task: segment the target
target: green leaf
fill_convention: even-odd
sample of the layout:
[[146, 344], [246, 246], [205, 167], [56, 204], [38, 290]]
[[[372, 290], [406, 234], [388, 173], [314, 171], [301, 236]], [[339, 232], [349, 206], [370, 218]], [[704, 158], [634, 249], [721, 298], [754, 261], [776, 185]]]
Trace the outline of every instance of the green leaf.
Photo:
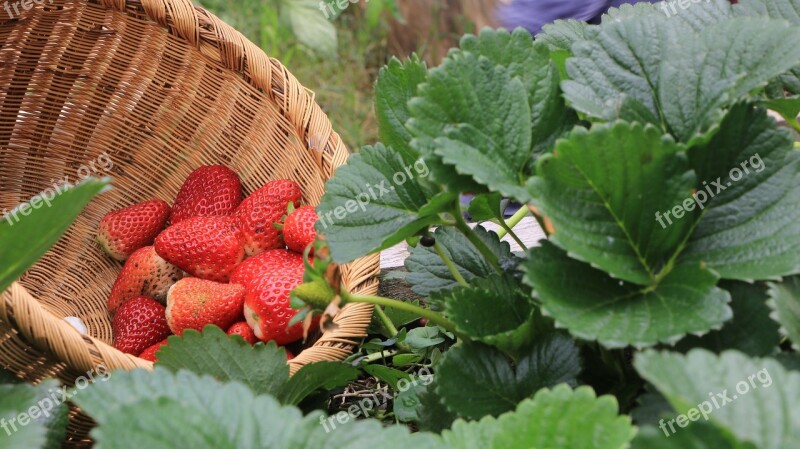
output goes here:
[[732, 433], [740, 441], [754, 443], [759, 449], [795, 449], [800, 447], [800, 428], [796, 425], [800, 420], [800, 409], [796, 406], [800, 398], [800, 373], [787, 371], [777, 362], [771, 359], [754, 359], [736, 351], [729, 351], [717, 355], [702, 349], [696, 349], [685, 355], [667, 352], [648, 351], [638, 355], [634, 364], [640, 374], [666, 396], [678, 413], [689, 415], [691, 409], [706, 409], [709, 421]]
[[472, 199], [469, 205], [468, 212], [472, 218], [474, 220], [478, 222], [491, 220], [494, 221], [504, 220], [504, 211], [502, 207], [503, 199], [501, 194], [495, 192], [479, 195]]
[[289, 374], [285, 350], [279, 347], [273, 342], [251, 346], [243, 340], [231, 338], [216, 326], [210, 325], [205, 327], [202, 333], [192, 330], [185, 331], [182, 337], [174, 336], [169, 338], [168, 345], [162, 348], [159, 352], [157, 365], [173, 371], [188, 370], [198, 374], [211, 375], [222, 381], [234, 380], [242, 382], [258, 394], [263, 393], [277, 395], [289, 379]]
[[[419, 87], [418, 96], [408, 103], [412, 116], [407, 125], [418, 140], [414, 146], [424, 154], [429, 147], [447, 164], [453, 165], [459, 174], [469, 176], [479, 184], [524, 201], [528, 196], [520, 184], [532, 155], [531, 110], [527, 100], [528, 94], [521, 80], [512, 76], [509, 71], [486, 58], [480, 58], [468, 52], [453, 53], [438, 67], [430, 70], [428, 82]], [[434, 172], [439, 181], [444, 181], [442, 171]]]
[[692, 220], [682, 220], [670, 226], [660, 225], [659, 216], [690, 197], [696, 180], [681, 146], [663, 135], [654, 127], [618, 122], [607, 125], [597, 125], [588, 131], [579, 127], [564, 140], [559, 141], [554, 154], [542, 157], [539, 162], [538, 176], [531, 181], [531, 187], [541, 212], [550, 219], [556, 229], [550, 240], [577, 259], [588, 262], [619, 279], [644, 285], [653, 284], [661, 267], [667, 264], [691, 230]]
[[0, 385], [0, 439], [0, 449], [52, 449], [59, 448], [66, 435], [66, 430], [69, 409], [66, 403], [60, 403], [61, 395], [55, 392], [59, 389], [59, 383], [54, 380], [47, 380], [34, 387], [26, 384], [14, 385]]
[[766, 303], [767, 297], [766, 287], [760, 285], [756, 285], [739, 282], [724, 282], [719, 286], [731, 293], [732, 300], [730, 305], [733, 312], [733, 318], [725, 324], [721, 330], [710, 332], [702, 337], [688, 336], [677, 344], [677, 350], [684, 352], [696, 347], [701, 347], [719, 353], [725, 350], [735, 349], [751, 356], [765, 356], [773, 354], [776, 350], [780, 341], [778, 326], [769, 316], [770, 310]]
[[640, 286], [623, 282], [610, 277], [605, 273], [579, 261], [573, 259], [548, 241], [543, 241], [541, 246], [531, 250], [528, 260], [524, 262], [526, 282], [534, 288], [534, 295], [541, 304], [544, 312], [554, 318], [557, 326], [567, 328], [576, 337], [598, 341], [608, 348], [618, 348], [630, 345], [641, 347], [662, 343], [674, 343], [688, 333], [703, 334], [713, 329], [719, 329], [732, 315], [729, 293], [715, 286], [719, 277], [698, 265], [678, 265], [652, 290], [644, 289]]
[[368, 374], [375, 377], [380, 380], [389, 384], [392, 390], [398, 390], [398, 382], [403, 379], [410, 380], [411, 376], [405, 372], [385, 366], [376, 364], [374, 365], [366, 365], [361, 368]]
[[517, 405], [515, 412], [505, 414], [497, 418], [487, 417], [475, 422], [456, 421], [451, 430], [442, 434], [443, 440], [455, 449], [625, 449], [636, 433], [628, 417], [618, 415], [618, 404], [612, 396], [597, 397], [590, 387], [583, 387], [573, 390], [563, 384], [551, 390], [541, 390], [531, 399], [526, 399]]
[[420, 412], [422, 407], [420, 396], [427, 390], [427, 386], [421, 383], [411, 385], [408, 389], [401, 391], [395, 398], [393, 402], [393, 411], [396, 417], [400, 422], [413, 423], [419, 423], [421, 420]]
[[794, 97], [792, 98], [782, 98], [763, 101], [762, 104], [768, 109], [779, 113], [789, 126], [793, 127], [795, 130], [800, 131], [800, 122], [798, 122], [798, 117], [800, 114], [800, 97]]
[[336, 29], [320, 10], [320, 2], [316, 0], [293, 0], [281, 2], [281, 19], [289, 25], [300, 43], [312, 50], [331, 57], [336, 57], [338, 45]]
[[[462, 39], [461, 50], [452, 50], [441, 66], [430, 70], [428, 81], [419, 86], [418, 96], [408, 104], [412, 116], [407, 125], [416, 138], [414, 146], [427, 156], [435, 153], [446, 164], [452, 165], [460, 175], [467, 175], [479, 184], [524, 202], [529, 197], [523, 183], [533, 171], [536, 155], [550, 148], [555, 139], [574, 122], [574, 116], [564, 105], [558, 86], [560, 80], [557, 68], [551, 60], [546, 46], [532, 44], [528, 33], [520, 29], [511, 34], [505, 31], [484, 31], [479, 37], [469, 36]], [[463, 182], [448, 182], [456, 178], [444, 167], [434, 167], [432, 171], [438, 180], [453, 187], [463, 187]]]
[[640, 394], [636, 400], [637, 405], [630, 411], [630, 415], [634, 423], [641, 427], [648, 425], [657, 425], [662, 418], [671, 418], [675, 416], [674, 409], [660, 393], [653, 391], [652, 385], [646, 384], [643, 393]]
[[393, 57], [387, 65], [380, 70], [375, 90], [376, 102], [376, 114], [379, 126], [379, 133], [381, 142], [398, 152], [406, 163], [413, 163], [420, 157], [419, 152], [411, 147], [412, 136], [405, 126], [410, 117], [407, 104], [417, 94], [417, 86], [427, 80], [427, 68], [425, 64], [416, 54], [403, 62]]
[[402, 367], [414, 365], [422, 360], [422, 356], [417, 354], [398, 354], [392, 358], [392, 362], [394, 366], [398, 367]]
[[570, 52], [574, 43], [586, 40], [590, 40], [591, 36], [597, 31], [597, 27], [591, 26], [586, 22], [577, 20], [556, 20], [555, 22], [545, 25], [542, 32], [536, 36], [536, 40], [547, 44], [551, 51], [563, 51]]
[[793, 276], [783, 280], [781, 283], [773, 283], [769, 284], [769, 299], [768, 304], [772, 311], [771, 317], [776, 321], [781, 324], [781, 332], [785, 335], [789, 337], [794, 348], [800, 350], [800, 276]]
[[29, 268], [35, 263], [58, 241], [89, 202], [98, 194], [108, 190], [109, 179], [98, 180], [93, 178], [89, 178], [76, 186], [66, 186], [54, 191], [45, 192], [9, 212], [0, 222], [0, 292], [4, 291]]
[[[434, 249], [419, 245], [414, 248], [410, 248], [410, 256], [404, 261], [405, 267], [409, 273], [406, 280], [411, 284], [412, 291], [420, 295], [428, 295], [434, 292], [452, 289], [460, 284], [452, 276], [450, 271]], [[464, 278], [468, 282], [477, 277], [487, 277], [496, 272], [464, 235], [452, 227], [440, 227], [432, 234], [436, 240]], [[494, 232], [488, 231], [478, 225], [473, 230], [501, 261], [513, 257], [509, 244], [500, 240]]]
[[495, 348], [478, 343], [461, 343], [448, 350], [439, 365], [437, 372], [436, 391], [448, 409], [463, 418], [474, 420], [489, 415], [496, 416], [514, 409], [518, 403], [541, 389], [565, 383], [575, 386], [581, 367], [577, 346], [571, 339], [559, 333], [554, 333], [539, 339], [514, 364], [511, 359]]
[[724, 430], [704, 422], [691, 423], [687, 428], [680, 428], [673, 425], [677, 432], [673, 434], [666, 425], [661, 429], [651, 426], [642, 427], [632, 443], [632, 449], [756, 449], [754, 445], [740, 443], [734, 437]]
[[399, 155], [390, 149], [379, 144], [373, 147], [368, 146], [350, 157], [347, 165], [340, 167], [326, 184], [326, 192], [317, 210], [319, 220], [316, 225], [317, 231], [327, 236], [333, 260], [338, 263], [345, 263], [373, 252], [380, 251], [403, 241], [420, 231], [440, 222], [439, 213], [450, 208], [458, 195], [454, 193], [443, 193], [439, 194], [417, 181], [427, 175], [428, 166], [421, 160], [408, 167]]
[[703, 185], [698, 185], [697, 199], [699, 203], [706, 202], [702, 217], [681, 257], [683, 262], [704, 263], [725, 278], [748, 281], [773, 278], [800, 272], [800, 190], [794, 187], [800, 184], [800, 152], [792, 150], [791, 135], [784, 129], [779, 129], [764, 109], [756, 109], [745, 105], [733, 108], [720, 126], [719, 131], [707, 145], [692, 148], [689, 153], [691, 163]]
[[280, 390], [276, 396], [283, 405], [297, 405], [308, 396], [318, 390], [331, 390], [341, 387], [358, 378], [359, 370], [352, 366], [338, 362], [320, 361], [305, 366], [298, 370]]
[[425, 391], [419, 394], [421, 409], [419, 410], [420, 418], [419, 426], [421, 430], [439, 433], [446, 429], [450, 428], [458, 416], [449, 410], [444, 404], [441, 397], [437, 393], [437, 380], [440, 377], [436, 377], [431, 384], [426, 387]]
[[[495, 64], [508, 69], [511, 77], [519, 77], [528, 92], [528, 99], [531, 110], [533, 151], [535, 155], [551, 150], [556, 138], [574, 126], [577, 121], [577, 116], [573, 110], [566, 107], [559, 84], [561, 80], [556, 64], [550, 60], [550, 52], [545, 44], [537, 42], [531, 43], [529, 32], [521, 27], [510, 33], [503, 29], [496, 30], [484, 29], [479, 36], [468, 35], [461, 39], [460, 50], [490, 59]], [[529, 162], [532, 174], [535, 162], [533, 158]]]
[[458, 288], [448, 293], [445, 299], [445, 309], [449, 318], [456, 326], [459, 332], [481, 342], [494, 346], [513, 356], [519, 353], [522, 348], [531, 342], [535, 335], [534, 313], [534, 308], [529, 296], [512, 275], [507, 274], [502, 276], [494, 275], [485, 279], [476, 279], [471, 286]]
[[773, 358], [781, 364], [786, 370], [791, 371], [800, 371], [800, 353], [792, 352], [793, 353], [783, 352], [776, 354]]
[[255, 396], [252, 390], [237, 382], [222, 383], [208, 376], [201, 377], [189, 371], [174, 373], [158, 367], [152, 373], [141, 370], [115, 372], [108, 382], [97, 384], [75, 396], [76, 403], [99, 424], [91, 433], [99, 449], [114, 447], [120, 449], [193, 447], [202, 448], [272, 449], [332, 449], [344, 447], [351, 449], [373, 449], [376, 439], [389, 442], [387, 447], [429, 449], [440, 448], [439, 438], [429, 434], [411, 435], [407, 429], [400, 426], [385, 428], [376, 420], [357, 421], [354, 416], [345, 416], [345, 424], [316, 412], [304, 417], [300, 410], [291, 406], [282, 406], [270, 396]]
[[424, 349], [438, 345], [446, 341], [442, 335], [439, 328], [435, 326], [428, 326], [426, 327], [421, 327], [410, 330], [404, 340], [405, 344], [414, 349]]
[[[737, 18], [709, 24], [698, 30], [687, 21], [665, 20], [662, 12], [648, 14], [619, 15], [602, 23], [593, 39], [579, 42], [571, 47], [576, 56], [567, 62], [567, 69], [571, 79], [562, 84], [566, 98], [580, 111], [592, 117], [608, 120], [619, 118], [657, 125], [682, 142], [702, 141], [721, 119], [723, 108], [745, 97], [771, 79], [800, 64], [800, 47], [793, 44], [800, 38], [800, 30], [791, 27], [784, 21], [755, 18]], [[655, 5], [646, 5], [638, 9], [658, 11]]]
[[[800, 25], [800, 1], [796, 0], [742, 0], [732, 9], [736, 15], [747, 16], [756, 16], [787, 20], [795, 26]], [[781, 74], [778, 78], [782, 88], [796, 95], [800, 94], [800, 67], [796, 67], [786, 73]], [[791, 119], [796, 119], [797, 113]]]

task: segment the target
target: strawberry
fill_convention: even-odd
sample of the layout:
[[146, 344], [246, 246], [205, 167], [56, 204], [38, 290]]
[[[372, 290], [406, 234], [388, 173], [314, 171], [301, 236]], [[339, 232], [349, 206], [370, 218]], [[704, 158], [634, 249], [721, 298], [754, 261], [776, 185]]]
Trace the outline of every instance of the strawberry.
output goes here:
[[263, 341], [275, 340], [279, 345], [287, 344], [303, 338], [303, 330], [302, 323], [298, 323], [287, 329], [289, 322], [297, 312], [290, 305], [290, 291], [302, 282], [302, 274], [294, 273], [272, 273], [261, 278], [257, 284], [250, 290], [245, 299], [244, 310], [246, 321], [253, 329], [257, 337]]
[[152, 362], [157, 362], [156, 352], [158, 352], [162, 347], [167, 345], [167, 340], [164, 340], [149, 347], [142, 352], [138, 357]]
[[287, 360], [288, 361], [294, 359], [295, 357], [290, 351], [286, 350]]
[[153, 246], [146, 246], [133, 253], [122, 268], [113, 286], [107, 303], [109, 311], [114, 314], [119, 307], [128, 300], [140, 296], [147, 296], [165, 304], [168, 290], [176, 282], [183, 277], [183, 270], [169, 263], [158, 255]]
[[244, 286], [236, 284], [224, 284], [196, 278], [184, 278], [173, 286], [168, 293], [166, 313], [167, 321], [171, 330], [177, 335], [182, 335], [185, 330], [192, 329], [200, 331], [208, 324], [212, 324], [226, 330], [239, 319], [243, 309], [243, 304], [246, 293]]
[[255, 344], [259, 341], [254, 332], [252, 328], [245, 322], [237, 322], [230, 327], [227, 332], [227, 335], [238, 335], [240, 336], [251, 345]]
[[289, 203], [299, 204], [302, 194], [300, 187], [296, 182], [289, 180], [276, 180], [268, 183], [256, 191], [242, 202], [235, 212], [239, 221], [239, 225], [246, 237], [246, 251], [248, 255], [254, 255], [270, 249], [283, 247], [280, 236], [280, 232], [273, 224], [279, 223], [286, 212]]
[[170, 221], [173, 225], [193, 217], [206, 217], [231, 215], [243, 200], [241, 183], [237, 174], [226, 166], [215, 165], [200, 167], [190, 174], [180, 189], [173, 206]]
[[232, 271], [244, 259], [244, 237], [232, 217], [194, 217], [167, 228], [156, 238], [155, 247], [158, 254], [166, 260], [194, 276], [199, 278], [221, 282], [227, 282]]
[[151, 200], [111, 212], [102, 219], [98, 229], [97, 240], [104, 252], [115, 260], [122, 261], [126, 260], [132, 253], [141, 248], [152, 244], [157, 235], [163, 230], [169, 217], [171, 209], [166, 202], [159, 200]]
[[249, 258], [237, 266], [230, 277], [230, 282], [245, 286], [248, 290], [253, 288], [261, 278], [274, 272], [291, 273], [298, 273], [303, 274], [304, 268], [303, 259], [301, 255], [284, 249], [272, 249]]
[[316, 238], [316, 233], [314, 226], [318, 218], [314, 208], [311, 206], [304, 206], [296, 209], [288, 215], [283, 226], [283, 234], [284, 240], [289, 249], [299, 253], [303, 253], [308, 245], [312, 243]]
[[112, 321], [113, 346], [123, 352], [137, 356], [150, 346], [167, 338], [171, 333], [165, 317], [165, 307], [151, 298], [141, 296], [128, 301], [119, 308]]

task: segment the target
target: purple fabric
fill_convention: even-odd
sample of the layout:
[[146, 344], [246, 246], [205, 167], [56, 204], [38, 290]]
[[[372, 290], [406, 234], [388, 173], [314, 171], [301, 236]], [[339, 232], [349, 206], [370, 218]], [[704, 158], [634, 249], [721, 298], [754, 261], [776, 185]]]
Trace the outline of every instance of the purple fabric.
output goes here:
[[[503, 5], [498, 8], [498, 16], [502, 25], [506, 28], [511, 29], [522, 27], [528, 29], [533, 35], [538, 34], [543, 26], [558, 19], [575, 19], [585, 21], [597, 21], [610, 7], [618, 7], [623, 4], [630, 3], [637, 3], [637, 0], [512, 0], [511, 5]], [[646, 0], [653, 3], [660, 0]]]

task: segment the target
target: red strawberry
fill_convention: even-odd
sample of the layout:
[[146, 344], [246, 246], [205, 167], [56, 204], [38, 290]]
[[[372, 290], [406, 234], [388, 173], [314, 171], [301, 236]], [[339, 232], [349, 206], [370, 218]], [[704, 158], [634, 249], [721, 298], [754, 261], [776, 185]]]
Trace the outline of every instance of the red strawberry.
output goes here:
[[116, 260], [124, 261], [135, 251], [145, 246], [151, 245], [158, 234], [163, 230], [170, 215], [170, 207], [166, 202], [159, 200], [153, 200], [144, 202], [125, 208], [110, 212], [101, 220], [98, 230], [97, 240], [104, 252]]
[[233, 272], [230, 278], [230, 282], [245, 286], [248, 290], [253, 288], [262, 277], [269, 275], [274, 272], [287, 273], [298, 273], [302, 275], [304, 271], [303, 259], [301, 255], [284, 249], [272, 249], [249, 258], [239, 264]]
[[194, 217], [172, 226], [164, 231], [156, 238], [155, 245], [156, 250], [161, 257], [196, 277], [221, 282], [227, 282], [232, 271], [244, 259], [244, 237], [232, 217]]
[[227, 335], [238, 335], [240, 336], [251, 345], [255, 344], [259, 341], [254, 332], [252, 328], [245, 322], [237, 322], [230, 327], [227, 332]]
[[108, 300], [108, 309], [113, 315], [122, 304], [131, 299], [140, 296], [147, 296], [165, 304], [168, 290], [176, 282], [184, 276], [181, 269], [169, 263], [158, 255], [153, 246], [146, 246], [133, 253], [122, 268], [114, 284]]
[[303, 337], [302, 323], [298, 323], [287, 329], [289, 321], [293, 318], [297, 311], [290, 307], [290, 292], [302, 282], [302, 274], [294, 273], [274, 273], [263, 277], [250, 291], [245, 298], [244, 311], [247, 322], [253, 329], [257, 337], [264, 341], [275, 340], [280, 346], [299, 340]]
[[186, 179], [177, 196], [173, 206], [170, 221], [173, 225], [193, 217], [206, 217], [231, 215], [242, 201], [242, 189], [240, 180], [237, 174], [227, 167], [217, 165], [213, 166], [204, 166], [197, 169]]
[[303, 253], [308, 245], [312, 243], [316, 238], [316, 233], [314, 226], [318, 218], [314, 208], [311, 206], [303, 206], [288, 214], [283, 227], [283, 234], [284, 240], [289, 249], [299, 253]]
[[268, 183], [244, 200], [237, 209], [236, 214], [238, 218], [240, 227], [246, 236], [246, 251], [248, 255], [254, 255], [270, 249], [283, 247], [280, 237], [280, 232], [274, 227], [274, 223], [279, 223], [285, 214], [289, 203], [299, 204], [302, 194], [300, 187], [296, 182], [289, 180], [276, 180]]
[[152, 299], [143, 296], [132, 299], [121, 306], [112, 320], [113, 346], [123, 352], [137, 356], [150, 346], [167, 338], [171, 333], [165, 317], [165, 307], [161, 304]]
[[226, 330], [239, 319], [243, 309], [243, 304], [246, 293], [244, 286], [233, 284], [223, 284], [211, 281], [194, 278], [184, 278], [173, 286], [168, 293], [166, 315], [170, 329], [177, 335], [182, 335], [185, 330], [192, 329], [200, 331], [208, 324], [212, 324]]
[[286, 350], [287, 360], [288, 361], [294, 359], [295, 357], [290, 351]]
[[156, 352], [158, 352], [162, 347], [167, 345], [167, 340], [164, 340], [151, 346], [143, 351], [138, 357], [152, 362], [157, 362]]

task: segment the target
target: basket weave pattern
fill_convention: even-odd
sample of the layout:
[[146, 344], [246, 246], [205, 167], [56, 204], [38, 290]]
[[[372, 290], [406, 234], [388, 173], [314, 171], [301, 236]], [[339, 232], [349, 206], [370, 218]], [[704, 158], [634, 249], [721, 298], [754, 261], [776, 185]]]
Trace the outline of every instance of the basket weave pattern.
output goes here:
[[[83, 168], [106, 152], [113, 166], [100, 174], [114, 177], [114, 189], [93, 201], [57, 246], [0, 298], [0, 362], [26, 381], [33, 382], [55, 376], [67, 383], [101, 364], [110, 369], [150, 368], [150, 363], [114, 350], [106, 299], [121, 265], [102, 254], [93, 239], [100, 219], [111, 210], [155, 197], [170, 202], [191, 170], [203, 164], [226, 164], [239, 173], [248, 194], [271, 179], [288, 177], [301, 183], [307, 204], [318, 205], [325, 182], [349, 154], [310, 91], [302, 87], [281, 63], [265, 54], [235, 30], [187, 0], [104, 0], [93, 2], [74, 0], [42, 0], [12, 19], [0, 9], [0, 209], [10, 209], [65, 179], [78, 182]], [[289, 363], [292, 372], [313, 361], [343, 359], [365, 333], [373, 312], [370, 305], [351, 304], [336, 317], [337, 325]], [[378, 257], [373, 255], [342, 268], [342, 284], [356, 292], [373, 293], [377, 290]], [[80, 316], [87, 326], [89, 335], [83, 336], [60, 318]]]

